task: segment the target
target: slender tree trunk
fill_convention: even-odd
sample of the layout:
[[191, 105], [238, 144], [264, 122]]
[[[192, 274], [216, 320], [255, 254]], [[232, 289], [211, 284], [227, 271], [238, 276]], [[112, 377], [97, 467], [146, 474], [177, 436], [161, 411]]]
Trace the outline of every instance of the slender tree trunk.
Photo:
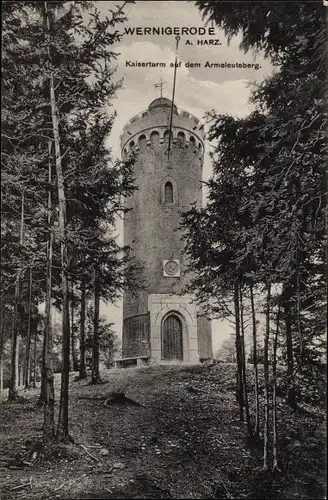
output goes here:
[[33, 274], [32, 267], [30, 267], [29, 280], [29, 287], [28, 310], [28, 327], [26, 343], [26, 347], [25, 368], [25, 378], [24, 383], [25, 389], [29, 389], [30, 385], [30, 359], [31, 337], [31, 327], [32, 305], [32, 298], [33, 278]]
[[19, 387], [22, 387], [24, 384], [24, 359], [20, 359], [19, 366]]
[[26, 313], [23, 301], [23, 288], [21, 285], [21, 295], [19, 304], [18, 327], [18, 332], [20, 332], [17, 339], [17, 371], [19, 379], [18, 385], [20, 388], [24, 386], [24, 377], [25, 355], [25, 346], [23, 342], [22, 332], [24, 327], [25, 313]]
[[[46, 380], [45, 359], [46, 356], [45, 351], [46, 347], [45, 338], [43, 337], [42, 351], [41, 366], [41, 376], [40, 393], [39, 398], [37, 404], [37, 406], [43, 406], [45, 402], [46, 394], [46, 386], [45, 388]], [[44, 331], [44, 335], [45, 337], [45, 333]]]
[[[34, 363], [33, 357], [34, 343], [34, 339], [32, 342], [32, 333], [31, 336], [31, 345], [30, 362], [30, 374], [29, 372], [30, 387], [34, 387], [33, 383], [33, 379]], [[33, 346], [33, 351], [32, 349]]]
[[18, 304], [20, 293], [20, 285], [19, 281], [20, 277], [17, 275], [15, 286], [14, 299], [14, 307], [12, 329], [11, 357], [11, 374], [9, 391], [9, 395], [8, 397], [9, 401], [13, 401], [17, 399], [18, 395], [17, 386], [18, 366], [17, 362], [18, 344]]
[[99, 371], [99, 316], [100, 294], [100, 287], [98, 270], [95, 270], [94, 277], [94, 319], [93, 323], [94, 333], [93, 337], [92, 360], [92, 384], [97, 384], [101, 382]]
[[264, 341], [264, 384], [265, 382], [264, 391], [264, 431], [263, 464], [263, 470], [266, 471], [268, 470], [268, 464], [269, 456], [268, 458], [269, 444], [269, 369], [268, 350], [269, 346], [270, 324], [270, 315], [271, 293], [271, 285], [268, 283], [267, 290], [266, 320], [266, 325]]
[[22, 380], [22, 385], [24, 388], [25, 390], [25, 383], [26, 365], [26, 341], [25, 344], [25, 352], [24, 352], [21, 366], [22, 374], [21, 378]]
[[86, 372], [85, 357], [85, 326], [86, 304], [86, 287], [84, 277], [81, 284], [81, 299], [80, 322], [80, 353], [79, 376], [80, 379], [85, 379], [87, 376]]
[[257, 329], [255, 307], [254, 302], [253, 287], [251, 283], [250, 288], [251, 305], [252, 317], [252, 325], [253, 347], [253, 364], [254, 376], [255, 398], [255, 417], [254, 430], [254, 434], [257, 438], [259, 435], [259, 394], [258, 373], [257, 350]]
[[279, 328], [280, 318], [280, 304], [278, 304], [278, 308], [276, 324], [276, 328], [273, 346], [273, 360], [272, 364], [273, 386], [272, 402], [273, 434], [273, 472], [278, 471], [278, 443], [277, 420], [277, 407], [276, 394], [277, 384], [276, 380], [277, 366], [277, 348]]
[[301, 312], [300, 281], [301, 281], [300, 277], [300, 273], [299, 262], [297, 265], [296, 281], [297, 285], [296, 287], [297, 299], [297, 328], [299, 339], [299, 346], [300, 356], [302, 359], [303, 353], [303, 339], [301, 319]]
[[[21, 271], [18, 271], [16, 277], [14, 297], [14, 310], [12, 330], [11, 360], [11, 374], [9, 391], [9, 395], [8, 397], [9, 401], [14, 401], [18, 396], [17, 386], [18, 370], [17, 355], [19, 351], [18, 340], [18, 312], [20, 297], [20, 289]], [[24, 237], [24, 192], [23, 190], [21, 201], [21, 212], [20, 235], [20, 245], [22, 248]]]
[[0, 329], [1, 333], [0, 342], [0, 402], [2, 401], [3, 397], [3, 369], [4, 349], [4, 343], [5, 345], [4, 338], [4, 328], [5, 318], [4, 305], [1, 296], [1, 322]]
[[[70, 351], [70, 334], [69, 311], [68, 261], [66, 239], [66, 201], [62, 163], [61, 149], [60, 144], [59, 119], [55, 91], [54, 76], [52, 72], [49, 77], [49, 82], [51, 113], [54, 139], [56, 172], [58, 193], [59, 222], [58, 231], [60, 239], [61, 257], [61, 277], [62, 299], [62, 330], [63, 334], [62, 341], [62, 351], [63, 363], [61, 383], [60, 403], [57, 436], [59, 440], [69, 441], [69, 422], [68, 411], [69, 389], [69, 373]], [[44, 1], [44, 17], [48, 43], [47, 49], [49, 61], [51, 65], [50, 42], [50, 22], [48, 10], [48, 2]]]
[[2, 401], [3, 397], [3, 356], [1, 356], [0, 359], [0, 402]]
[[55, 401], [54, 388], [54, 375], [53, 370], [52, 347], [52, 266], [53, 242], [53, 234], [51, 230], [52, 214], [51, 184], [52, 182], [52, 170], [51, 159], [52, 145], [50, 140], [49, 143], [49, 156], [48, 179], [49, 186], [48, 195], [48, 228], [47, 269], [46, 295], [45, 316], [44, 349], [43, 347], [44, 361], [44, 414], [43, 439], [45, 442], [53, 440], [55, 436], [54, 421], [54, 405]]
[[251, 437], [253, 435], [253, 431], [251, 423], [248, 398], [247, 378], [246, 375], [246, 362], [245, 343], [244, 320], [244, 315], [243, 313], [244, 309], [242, 297], [241, 285], [239, 288], [240, 302], [240, 314], [241, 336], [242, 362], [242, 372], [243, 394], [245, 408], [246, 422], [248, 431], [248, 435]]
[[78, 364], [76, 352], [76, 344], [75, 340], [74, 321], [74, 284], [72, 278], [71, 280], [71, 353], [72, 361], [71, 365], [72, 369], [74, 372], [78, 371]]
[[287, 382], [288, 380], [287, 404], [291, 406], [291, 407], [295, 407], [295, 393], [294, 370], [294, 357], [293, 352], [292, 331], [292, 327], [291, 308], [290, 304], [291, 294], [290, 289], [287, 285], [283, 291], [283, 304], [285, 321], [286, 339], [287, 368]]
[[16, 364], [17, 368], [16, 369], [18, 376], [18, 388], [20, 388], [21, 384], [21, 369], [19, 360], [20, 350], [20, 345], [19, 338], [18, 336], [17, 343], [17, 347], [16, 354], [17, 352], [16, 360]]
[[239, 286], [237, 279], [234, 286], [234, 309], [235, 315], [236, 351], [237, 362], [236, 381], [236, 391], [237, 401], [239, 404], [239, 413], [240, 421], [244, 421], [244, 414], [243, 407], [244, 409], [243, 390], [242, 363], [242, 347], [240, 331], [240, 321], [239, 298], [238, 290]]
[[74, 368], [74, 319], [74, 315], [73, 294], [73, 284], [71, 279], [70, 282], [70, 312], [71, 324], [70, 328], [71, 340], [71, 344], [70, 365], [70, 371], [75, 371]]
[[35, 330], [34, 338], [34, 342], [33, 359], [33, 372], [32, 387], [35, 388], [36, 388], [36, 373], [37, 365], [36, 360], [37, 342], [37, 327]]

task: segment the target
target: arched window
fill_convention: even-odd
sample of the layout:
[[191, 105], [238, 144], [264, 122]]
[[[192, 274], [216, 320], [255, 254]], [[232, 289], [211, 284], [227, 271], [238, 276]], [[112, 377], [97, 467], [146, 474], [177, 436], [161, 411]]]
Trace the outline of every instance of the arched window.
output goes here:
[[173, 195], [173, 186], [171, 182], [169, 181], [168, 180], [165, 184], [164, 193], [164, 203], [167, 204], [172, 204], [174, 200]]
[[150, 135], [150, 140], [152, 145], [155, 145], [159, 143], [159, 133], [157, 131], [153, 131]]
[[[167, 129], [164, 133], [164, 142], [168, 142], [169, 141], [170, 131], [168, 130]], [[171, 131], [171, 140], [173, 137], [173, 135]]]
[[184, 132], [179, 131], [181, 132], [178, 133], [178, 137], [180, 146], [183, 146], [185, 143], [185, 136]]
[[146, 136], [144, 135], [140, 135], [138, 139], [139, 149], [141, 149], [141, 150], [145, 148], [147, 143]]
[[161, 205], [171, 208], [178, 206], [178, 189], [177, 184], [174, 178], [169, 176], [167, 176], [162, 179], [160, 191], [160, 199]]
[[195, 139], [192, 135], [190, 138], [190, 142], [194, 147], [195, 143]]

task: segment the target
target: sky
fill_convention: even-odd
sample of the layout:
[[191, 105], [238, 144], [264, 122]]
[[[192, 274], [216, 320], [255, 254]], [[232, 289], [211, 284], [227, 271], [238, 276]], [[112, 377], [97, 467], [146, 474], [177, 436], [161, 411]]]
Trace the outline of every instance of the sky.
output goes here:
[[[178, 108], [188, 111], [200, 119], [204, 118], [206, 112], [214, 109], [221, 114], [229, 114], [235, 117], [245, 117], [252, 109], [249, 100], [252, 85], [260, 82], [272, 72], [271, 64], [260, 55], [255, 60], [251, 52], [246, 54], [238, 48], [242, 37], [235, 37], [229, 44], [222, 31], [210, 24], [206, 26], [199, 11], [193, 2], [179, 1], [139, 1], [134, 4], [127, 4], [124, 8], [128, 21], [117, 28], [124, 33], [125, 28], [148, 27], [206, 27], [214, 27], [214, 36], [183, 35], [179, 41], [178, 58], [182, 65], [177, 70], [175, 102]], [[124, 79], [122, 88], [117, 91], [116, 99], [112, 103], [112, 109], [117, 112], [117, 118], [107, 144], [112, 150], [115, 157], [120, 157], [120, 135], [126, 123], [135, 115], [147, 109], [150, 102], [160, 96], [160, 90], [153, 86], [162, 79], [165, 83], [163, 87], [163, 97], [172, 98], [173, 69], [168, 66], [175, 61], [175, 35], [148, 35], [124, 34], [121, 43], [113, 49], [119, 53], [116, 62], [117, 66], [116, 79]], [[122, 326], [122, 302], [118, 301], [115, 305], [101, 305], [101, 313], [114, 323], [116, 332], [121, 336]], [[230, 323], [212, 320], [213, 350], [215, 354], [221, 343], [232, 333]], [[126, 61], [141, 62], [166, 62], [166, 68], [126, 67]], [[110, 10], [121, 4], [117, 1], [99, 1], [97, 6], [103, 15], [110, 15]], [[258, 70], [253, 67], [231, 68], [225, 67], [204, 67], [207, 61], [211, 63], [249, 64], [258, 65]], [[209, 179], [212, 171], [209, 158], [210, 144], [206, 141], [206, 151], [204, 163], [203, 180]], [[198, 45], [197, 40], [218, 40], [219, 45]], [[117, 223], [118, 241], [122, 243], [122, 221]], [[200, 67], [186, 67], [186, 63], [200, 63]]]

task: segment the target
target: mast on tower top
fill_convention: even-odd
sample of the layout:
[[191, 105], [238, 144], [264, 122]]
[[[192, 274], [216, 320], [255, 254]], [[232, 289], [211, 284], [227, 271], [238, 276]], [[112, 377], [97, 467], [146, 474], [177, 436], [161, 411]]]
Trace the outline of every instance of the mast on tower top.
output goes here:
[[173, 115], [174, 107], [175, 91], [176, 83], [177, 65], [178, 51], [178, 47], [180, 39], [180, 36], [176, 36], [176, 53], [175, 57], [174, 74], [173, 82], [172, 101], [170, 117], [169, 134], [169, 139], [167, 153], [169, 158], [171, 150], [171, 141], [172, 129]]

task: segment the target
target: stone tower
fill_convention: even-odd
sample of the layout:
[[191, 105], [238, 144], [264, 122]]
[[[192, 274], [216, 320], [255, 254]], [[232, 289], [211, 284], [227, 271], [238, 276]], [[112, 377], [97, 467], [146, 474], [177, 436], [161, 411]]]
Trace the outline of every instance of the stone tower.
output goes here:
[[142, 263], [146, 289], [136, 294], [125, 293], [123, 299], [123, 325], [122, 358], [141, 357], [156, 359], [160, 361], [181, 361], [193, 363], [212, 356], [211, 321], [198, 315], [197, 306], [191, 302], [191, 296], [180, 295], [189, 277], [185, 272], [187, 261], [179, 229], [180, 214], [190, 208], [190, 204], [195, 202], [202, 203], [202, 169], [204, 153], [204, 134], [199, 120], [186, 111], [181, 111], [173, 107], [171, 150], [168, 156], [169, 130], [172, 102], [168, 99], [162, 97], [152, 101], [146, 111], [132, 118], [125, 127], [121, 136], [122, 157], [126, 158], [132, 151], [137, 153], [134, 169], [137, 189], [127, 201], [127, 207], [132, 208], [125, 216], [124, 225], [124, 244], [132, 247], [132, 255]]

